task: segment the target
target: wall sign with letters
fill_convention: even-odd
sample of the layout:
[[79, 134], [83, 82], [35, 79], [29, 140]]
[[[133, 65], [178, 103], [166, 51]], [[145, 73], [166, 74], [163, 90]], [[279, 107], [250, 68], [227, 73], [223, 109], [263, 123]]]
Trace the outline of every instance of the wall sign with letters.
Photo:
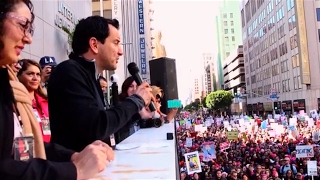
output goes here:
[[140, 61], [141, 65], [141, 74], [147, 74], [146, 59], [146, 50], [145, 39], [144, 37], [140, 37], [140, 53], [141, 63]]

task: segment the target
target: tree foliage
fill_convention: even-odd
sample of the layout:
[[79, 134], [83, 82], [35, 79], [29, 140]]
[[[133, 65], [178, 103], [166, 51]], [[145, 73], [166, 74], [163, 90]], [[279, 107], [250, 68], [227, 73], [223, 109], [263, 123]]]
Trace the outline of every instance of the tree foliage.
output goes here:
[[204, 108], [208, 108], [206, 104], [206, 100], [207, 96], [205, 96], [202, 101], [201, 103]]
[[200, 106], [200, 99], [196, 99], [194, 102], [192, 102], [184, 107], [184, 110], [189, 111], [195, 111], [199, 110]]
[[70, 47], [71, 48], [73, 36], [74, 36], [74, 30], [75, 29], [71, 30], [68, 28], [64, 26], [63, 25], [62, 30], [67, 33], [68, 37], [68, 43]]
[[219, 91], [212, 92], [206, 96], [206, 98], [205, 103], [207, 107], [212, 109], [217, 110], [224, 109], [230, 106], [232, 103], [234, 97], [233, 96], [229, 91], [221, 90], [217, 90]]

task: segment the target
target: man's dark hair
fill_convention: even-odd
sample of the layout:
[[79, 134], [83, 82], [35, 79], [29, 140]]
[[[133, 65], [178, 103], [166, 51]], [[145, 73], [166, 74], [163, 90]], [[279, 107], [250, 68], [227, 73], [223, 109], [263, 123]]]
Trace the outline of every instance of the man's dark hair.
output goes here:
[[100, 43], [104, 44], [105, 43], [105, 39], [109, 36], [110, 32], [109, 28], [109, 24], [111, 25], [117, 29], [119, 29], [119, 24], [118, 20], [114, 19], [107, 19], [103, 17], [99, 16], [91, 16], [84, 19], [81, 19], [77, 25], [76, 25], [72, 40], [72, 44], [73, 54], [78, 56], [83, 54], [87, 52], [89, 48], [89, 39], [95, 37]]
[[99, 76], [98, 80], [100, 80], [98, 81], [102, 80], [106, 82], [107, 82], [107, 79], [102, 76]]

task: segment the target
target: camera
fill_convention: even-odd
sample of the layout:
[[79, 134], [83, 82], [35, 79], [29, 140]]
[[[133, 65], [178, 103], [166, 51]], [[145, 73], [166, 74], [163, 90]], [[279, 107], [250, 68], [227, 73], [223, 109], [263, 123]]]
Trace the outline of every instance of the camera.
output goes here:
[[153, 127], [158, 128], [162, 126], [163, 124], [162, 120], [159, 118], [155, 118], [153, 119], [146, 119], [148, 120], [141, 119], [139, 122], [140, 128], [151, 128]]

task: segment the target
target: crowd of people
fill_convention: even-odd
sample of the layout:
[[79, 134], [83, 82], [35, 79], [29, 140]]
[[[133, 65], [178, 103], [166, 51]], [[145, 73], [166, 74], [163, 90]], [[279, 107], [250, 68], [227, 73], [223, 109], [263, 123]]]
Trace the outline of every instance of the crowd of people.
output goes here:
[[[258, 118], [252, 118], [252, 126], [239, 129], [239, 121], [234, 118], [223, 118], [217, 117], [211, 119], [211, 123], [205, 123], [209, 118], [186, 118], [179, 121], [177, 132], [181, 178], [183, 180], [188, 180], [192, 179], [199, 180], [276, 180], [280, 179], [289, 180], [296, 180], [319, 179], [319, 176], [309, 176], [307, 165], [308, 161], [316, 161], [317, 166], [314, 173], [320, 175], [319, 166], [320, 168], [320, 149], [317, 144], [319, 139], [318, 134], [316, 123], [312, 124], [298, 122], [294, 131], [294, 136], [290, 136], [291, 132], [288, 128], [290, 126], [284, 126], [283, 131], [275, 136], [271, 127], [270, 128], [271, 121], [267, 120], [267, 128], [261, 128], [261, 124], [256, 123], [262, 120]], [[189, 161], [183, 154], [198, 151], [201, 168], [201, 172], [188, 172]], [[301, 154], [301, 150], [297, 150], [297, 146], [311, 145], [313, 149], [312, 153], [309, 157], [297, 158], [297, 152]], [[215, 149], [213, 158], [209, 159], [205, 158], [205, 147], [208, 142], [212, 143]], [[235, 131], [239, 135], [233, 139], [228, 138], [228, 132]], [[204, 131], [200, 131], [195, 128], [199, 124], [207, 127]], [[229, 125], [231, 121], [235, 128], [230, 130]], [[286, 124], [280, 121], [276, 121], [275, 124]], [[187, 142], [191, 137], [192, 145]]]
[[[91, 179], [106, 168], [108, 163], [114, 160], [114, 152], [111, 145], [122, 141], [137, 130], [139, 120], [157, 116], [161, 119], [167, 118], [172, 119], [178, 110], [173, 110], [166, 115], [159, 111], [160, 103], [163, 96], [161, 89], [155, 86], [151, 87], [147, 82], [137, 85], [130, 76], [122, 85], [122, 91], [119, 97], [119, 103], [110, 105], [103, 92], [110, 93], [106, 87], [107, 80], [100, 75], [105, 70], [115, 70], [120, 56], [123, 54], [119, 29], [119, 22], [115, 19], [109, 19], [99, 16], [90, 16], [79, 21], [75, 28], [72, 43], [73, 52], [69, 55], [69, 59], [61, 59], [59, 65], [53, 56], [45, 56], [39, 60], [33, 59], [19, 59], [24, 47], [31, 44], [34, 31], [34, 9], [31, 0], [0, 0], [0, 178], [6, 180], [40, 180], [49, 179], [70, 180]], [[153, 101], [158, 111], [151, 112], [148, 106]]]

